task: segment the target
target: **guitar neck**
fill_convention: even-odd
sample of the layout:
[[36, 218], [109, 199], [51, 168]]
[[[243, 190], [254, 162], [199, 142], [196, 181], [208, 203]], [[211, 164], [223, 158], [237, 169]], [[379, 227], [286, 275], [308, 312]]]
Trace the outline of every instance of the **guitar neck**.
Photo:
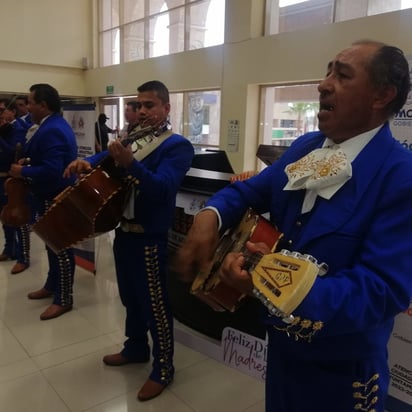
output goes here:
[[122, 139], [121, 143], [125, 146], [131, 144], [140, 139], [150, 135], [154, 137], [158, 137], [168, 129], [168, 122], [162, 122], [158, 127], [150, 126], [143, 128], [139, 128], [138, 126], [131, 131], [128, 136]]
[[243, 267], [243, 269], [251, 273], [255, 267], [259, 264], [264, 255], [263, 253], [255, 252], [253, 253], [246, 250], [246, 248], [242, 251], [244, 255], [245, 261]]
[[[168, 123], [163, 122], [159, 127], [150, 126], [139, 129], [138, 127], [133, 130], [128, 136], [121, 140], [121, 144], [125, 147], [135, 142], [137, 146], [137, 151], [142, 154], [143, 148], [148, 146], [155, 147], [154, 142], [155, 144], [155, 138], [161, 135], [168, 129]], [[109, 155], [108, 155], [101, 159], [97, 166], [99, 166], [109, 174], [109, 175], [118, 179], [122, 179], [123, 174], [120, 169], [115, 163], [113, 158]]]
[[150, 126], [136, 130], [135, 128], [128, 136], [121, 140], [122, 145], [126, 147], [130, 144], [134, 143], [137, 140], [141, 138], [145, 137], [149, 135], [154, 135], [154, 134], [156, 130], [154, 127]]

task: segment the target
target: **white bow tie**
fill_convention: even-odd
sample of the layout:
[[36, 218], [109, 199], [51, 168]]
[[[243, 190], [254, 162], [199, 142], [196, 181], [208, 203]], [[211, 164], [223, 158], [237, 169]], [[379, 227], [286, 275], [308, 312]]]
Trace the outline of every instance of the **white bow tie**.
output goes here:
[[38, 124], [34, 124], [27, 130], [26, 135], [26, 141], [29, 141], [35, 133], [39, 127], [39, 125]]
[[299, 190], [301, 189], [314, 190], [317, 195], [329, 200], [343, 184], [351, 178], [352, 174], [352, 167], [345, 154], [338, 146], [331, 148], [326, 148], [316, 149], [297, 161], [286, 166], [285, 171], [288, 177], [288, 183], [285, 185], [284, 190]]

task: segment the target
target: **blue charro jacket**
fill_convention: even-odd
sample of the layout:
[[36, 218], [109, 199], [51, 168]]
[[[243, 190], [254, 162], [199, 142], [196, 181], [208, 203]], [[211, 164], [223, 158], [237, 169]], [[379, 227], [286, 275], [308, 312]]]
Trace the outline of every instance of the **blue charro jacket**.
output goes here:
[[69, 163], [77, 158], [77, 145], [75, 136], [71, 127], [63, 117], [59, 114], [52, 114], [42, 123], [32, 137], [30, 138], [25, 147], [25, 157], [30, 159], [30, 165], [23, 167], [22, 174], [30, 184], [30, 190], [37, 198], [51, 200], [58, 194], [68, 186], [74, 183], [76, 177], [67, 178], [63, 178], [63, 173], [66, 167]]
[[[134, 160], [131, 166], [123, 171], [125, 177], [131, 177], [136, 179], [136, 188], [139, 192], [135, 201], [135, 210], [133, 222], [142, 225], [146, 236], [153, 235], [159, 235], [166, 237], [173, 222], [177, 192], [186, 173], [191, 165], [194, 154], [194, 150], [191, 142], [179, 134], [173, 134], [167, 138], [151, 153], [141, 161]], [[109, 152], [105, 151], [86, 158], [94, 168], [103, 159], [108, 156]]]
[[313, 255], [316, 259], [329, 265], [327, 276], [317, 278], [312, 289], [295, 311], [296, 323], [288, 326], [278, 318], [265, 315], [265, 321], [269, 327], [278, 330], [279, 349], [298, 357], [312, 359], [335, 359], [339, 360], [367, 358], [385, 349], [393, 327], [394, 316], [408, 307], [412, 294], [412, 154], [404, 149], [392, 136], [386, 123], [352, 163], [353, 177], [329, 200], [317, 198], [314, 208], [304, 215], [300, 212], [306, 190], [282, 191], [288, 180], [283, 168], [314, 149], [322, 146], [325, 136], [320, 132], [309, 133], [299, 138], [278, 161], [247, 181], [234, 183], [216, 194], [207, 202], [207, 206], [214, 206], [220, 211], [224, 228], [235, 226], [249, 206], [259, 213], [270, 212], [270, 219], [280, 230], [290, 245], [289, 249]]

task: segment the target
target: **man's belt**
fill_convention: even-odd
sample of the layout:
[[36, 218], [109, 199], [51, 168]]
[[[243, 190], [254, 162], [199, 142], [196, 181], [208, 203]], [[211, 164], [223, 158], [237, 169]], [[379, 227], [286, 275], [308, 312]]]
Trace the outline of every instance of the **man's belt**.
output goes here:
[[144, 233], [144, 229], [142, 225], [141, 224], [131, 223], [126, 220], [121, 220], [120, 225], [121, 230], [125, 232], [140, 233]]

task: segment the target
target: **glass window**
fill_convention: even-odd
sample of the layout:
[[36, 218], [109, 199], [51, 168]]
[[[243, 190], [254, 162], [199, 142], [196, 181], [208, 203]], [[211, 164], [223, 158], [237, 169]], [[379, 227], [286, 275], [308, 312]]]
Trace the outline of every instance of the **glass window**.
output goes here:
[[119, 0], [101, 0], [100, 15], [100, 32], [114, 27], [119, 26]]
[[[220, 90], [210, 90], [208, 91], [197, 91], [181, 93], [170, 93], [170, 110], [169, 119], [174, 132], [186, 137], [191, 141], [194, 146], [203, 147], [211, 147], [215, 149], [219, 147], [220, 139]], [[116, 98], [102, 98], [101, 103], [105, 113], [112, 119], [113, 127], [118, 126], [121, 128], [124, 126], [124, 107], [127, 101], [136, 100], [136, 96], [127, 96]], [[111, 110], [110, 117], [108, 110]], [[114, 114], [113, 110], [118, 110]]]
[[170, 93], [170, 103], [171, 107], [169, 119], [172, 126], [173, 131], [179, 134], [186, 136], [184, 129], [184, 93]]
[[103, 33], [101, 39], [102, 43], [101, 48], [101, 66], [107, 66], [120, 63], [119, 47], [120, 39], [120, 32], [118, 28], [113, 30], [107, 31]]
[[[169, 16], [169, 28], [167, 41], [169, 50], [167, 54], [181, 52], [185, 50], [185, 9], [181, 7], [176, 9], [170, 10], [168, 14]], [[159, 42], [161, 39], [155, 36], [155, 42]]]
[[294, 31], [318, 25], [342, 21], [409, 8], [412, 8], [412, 0], [267, 0], [267, 13], [269, 14], [267, 20], [266, 34], [269, 35], [284, 32]]
[[144, 59], [144, 22], [136, 22], [124, 26], [124, 50], [124, 54], [123, 58], [124, 62], [135, 61], [139, 60]]
[[223, 1], [215, 0], [208, 0], [195, 3], [189, 7], [189, 50], [212, 46], [215, 45], [222, 44], [224, 40], [224, 27], [225, 5]]
[[307, 1], [294, 2], [296, 4], [291, 4], [292, 2], [283, 2], [289, 4], [284, 6], [279, 5], [279, 32], [288, 32], [303, 29], [322, 24], [327, 24], [333, 22], [333, 12], [334, 0], [305, 0]]
[[210, 2], [203, 1], [189, 6], [189, 50], [196, 49], [204, 47], [205, 31], [207, 11]]
[[166, 13], [159, 14], [154, 17], [150, 19], [149, 24], [150, 37], [152, 40], [149, 44], [149, 57], [155, 57], [169, 54], [169, 42], [170, 36], [169, 21], [170, 21], [168, 12], [164, 12]]
[[284, 86], [277, 86], [273, 87], [269, 86], [262, 87], [262, 93], [261, 114], [263, 128], [262, 133], [261, 143], [279, 146], [288, 146], [299, 136], [307, 132], [317, 130], [317, 115], [319, 107], [319, 94], [317, 88], [318, 84], [302, 84], [304, 85]]
[[409, 0], [369, 0], [368, 5], [368, 15], [372, 15], [384, 13], [403, 9], [412, 7], [412, 2]]
[[123, 17], [122, 22], [127, 23], [142, 19], [144, 18], [145, 12], [145, 0], [122, 0], [123, 8]]
[[220, 124], [220, 91], [201, 91], [197, 92], [191, 92], [187, 93], [187, 112], [188, 126], [186, 135], [193, 144], [203, 147], [214, 146], [219, 146]]
[[[219, 147], [220, 141], [220, 130], [221, 92], [217, 90], [210, 90], [208, 91], [194, 91], [188, 92], [170, 93], [170, 103], [171, 107], [169, 118], [173, 131], [186, 137], [191, 141], [194, 146], [205, 148], [211, 147], [215, 149]], [[124, 110], [126, 101], [135, 100], [137, 96], [127, 96], [116, 98], [105, 98], [101, 99], [101, 107], [111, 120], [107, 123], [114, 127], [119, 126], [120, 129], [124, 127]]]
[[205, 38], [204, 47], [214, 46], [224, 43], [224, 37], [225, 15], [225, 2], [218, 0], [211, 0], [209, 6], [207, 13]]
[[361, 17], [385, 13], [398, 10], [401, 10], [412, 7], [412, 0], [369, 0], [367, 1], [363, 0], [359, 1], [347, 0], [336, 0], [336, 16], [335, 21], [342, 21]]
[[[103, 66], [154, 57], [194, 49], [222, 44], [224, 40], [224, 23], [225, 1], [220, 0], [151, 0], [99, 0], [99, 13], [100, 18], [99, 33], [101, 49], [100, 64]], [[109, 30], [119, 29], [115, 35], [108, 35]]]
[[[149, 4], [149, 16], [155, 15], [161, 11], [169, 10], [168, 9], [168, 1], [167, 4], [165, 0], [153, 0], [148, 2]], [[174, 4], [173, 7], [175, 6], [182, 5], [182, 4]], [[176, 3], [182, 3], [182, 0], [180, 0], [180, 1]], [[183, 5], [184, 4], [184, 0], [183, 1]]]

